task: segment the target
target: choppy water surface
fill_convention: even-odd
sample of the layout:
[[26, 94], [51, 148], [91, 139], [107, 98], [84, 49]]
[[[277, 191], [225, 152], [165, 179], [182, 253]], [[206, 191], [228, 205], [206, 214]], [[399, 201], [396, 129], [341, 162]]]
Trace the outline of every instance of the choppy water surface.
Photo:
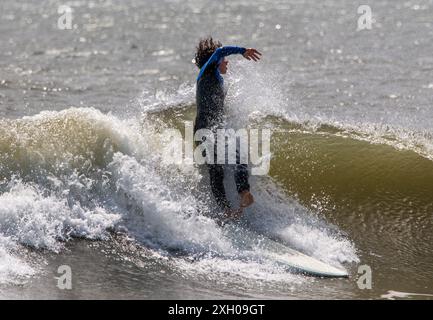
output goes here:
[[[73, 9], [73, 30], [58, 30], [57, 25], [59, 1], [7, 1], [2, 1], [0, 13], [0, 241], [0, 298], [189, 298], [295, 298], [406, 298], [431, 299], [433, 288], [433, 192], [432, 69], [433, 1], [378, 1], [371, 5], [374, 19], [372, 30], [357, 31], [357, 1], [90, 1], [68, 2]], [[205, 195], [206, 179], [198, 168], [164, 164], [160, 131], [166, 128], [183, 128], [183, 120], [194, 119], [194, 83], [197, 71], [191, 61], [198, 38], [212, 34], [224, 43], [256, 47], [264, 54], [259, 65], [231, 56], [226, 83], [228, 116], [233, 127], [264, 126], [273, 129], [271, 169], [268, 176], [252, 176], [251, 183], [256, 202], [243, 218], [243, 223], [254, 230], [326, 262], [350, 270], [350, 279], [320, 279], [292, 274], [271, 260], [259, 256], [257, 244], [251, 243], [249, 250], [240, 250], [213, 220], [205, 216], [216, 207]], [[70, 265], [73, 273], [73, 290], [58, 290], [55, 275], [59, 265]], [[370, 265], [374, 282], [371, 290], [360, 290], [357, 285], [357, 272], [360, 265]]]

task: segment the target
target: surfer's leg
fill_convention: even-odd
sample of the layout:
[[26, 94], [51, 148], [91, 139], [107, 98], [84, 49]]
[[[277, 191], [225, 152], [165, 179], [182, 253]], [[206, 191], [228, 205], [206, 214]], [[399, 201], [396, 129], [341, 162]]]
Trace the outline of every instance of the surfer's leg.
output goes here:
[[246, 164], [238, 164], [235, 166], [235, 170], [234, 174], [236, 186], [238, 193], [242, 193], [244, 191], [248, 191], [250, 190], [250, 186], [248, 180], [249, 176], [248, 172], [248, 168]]
[[[205, 163], [209, 173], [210, 188], [218, 205], [223, 211], [227, 211], [230, 207], [230, 204], [227, 198], [225, 193], [224, 180], [224, 169], [223, 165], [219, 164], [211, 163], [213, 164]], [[217, 158], [216, 153], [216, 146], [215, 144], [214, 157], [214, 162]], [[206, 150], [203, 150], [202, 155], [206, 158]], [[196, 147], [202, 143], [201, 141], [196, 142]]]
[[234, 167], [234, 175], [236, 186], [238, 193], [241, 193], [245, 191], [249, 191], [250, 190], [250, 186], [248, 181], [249, 177], [248, 169], [248, 165], [240, 163], [240, 156], [239, 151], [240, 150], [236, 149], [236, 164]]
[[224, 169], [223, 165], [215, 164], [208, 164], [209, 175], [210, 179], [210, 184], [212, 192], [215, 198], [217, 203], [223, 210], [227, 210], [230, 208], [230, 204], [226, 197], [224, 185]]
[[234, 175], [236, 186], [238, 192], [241, 197], [240, 204], [240, 210], [250, 205], [255, 201], [250, 191], [248, 167], [248, 165], [240, 162], [239, 150], [237, 148], [236, 153], [236, 164], [234, 170]]

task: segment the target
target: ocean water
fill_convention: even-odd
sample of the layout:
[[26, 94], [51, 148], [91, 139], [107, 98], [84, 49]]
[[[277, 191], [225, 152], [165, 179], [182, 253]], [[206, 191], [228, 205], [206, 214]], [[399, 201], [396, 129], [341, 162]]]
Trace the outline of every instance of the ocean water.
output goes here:
[[[58, 29], [60, 1], [3, 1], [0, 5], [0, 237], [0, 299], [30, 299], [221, 299], [391, 299], [398, 298], [431, 299], [433, 292], [433, 114], [432, 1], [375, 1], [371, 6], [373, 21], [371, 30], [357, 31], [358, 1], [67, 1], [72, 10], [72, 30]], [[270, 174], [250, 177], [256, 202], [242, 218], [242, 223], [252, 230], [337, 267], [347, 268], [349, 279], [321, 279], [293, 273], [260, 254], [260, 240], [241, 249], [209, 215], [216, 207], [207, 190], [206, 174], [197, 167], [164, 163], [162, 130], [183, 127], [185, 122], [195, 119], [195, 79], [198, 71], [192, 62], [198, 38], [211, 35], [225, 43], [258, 48], [264, 58], [256, 64], [235, 56], [229, 58], [229, 72], [226, 77], [228, 122], [235, 128], [265, 127], [272, 129]], [[58, 267], [67, 264], [72, 270], [72, 290], [57, 288]], [[361, 289], [358, 284], [360, 266], [371, 267], [372, 289]], [[227, 183], [228, 192], [235, 195], [234, 185]]]

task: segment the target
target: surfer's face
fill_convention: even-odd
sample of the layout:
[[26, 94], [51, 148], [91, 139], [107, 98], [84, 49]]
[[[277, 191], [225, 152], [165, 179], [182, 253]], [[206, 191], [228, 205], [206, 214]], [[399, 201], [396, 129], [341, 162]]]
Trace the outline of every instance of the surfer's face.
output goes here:
[[226, 74], [227, 70], [228, 60], [227, 60], [224, 58], [221, 62], [219, 66], [219, 72], [222, 74]]

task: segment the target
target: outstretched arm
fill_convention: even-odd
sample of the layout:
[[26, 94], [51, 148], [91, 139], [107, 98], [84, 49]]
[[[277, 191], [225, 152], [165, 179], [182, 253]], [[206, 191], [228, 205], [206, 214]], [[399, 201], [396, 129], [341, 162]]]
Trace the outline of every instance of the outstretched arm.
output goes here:
[[242, 54], [247, 60], [251, 60], [258, 61], [260, 58], [261, 53], [259, 53], [256, 49], [239, 47], [235, 46], [225, 46], [215, 50], [215, 51], [209, 59], [203, 66], [200, 70], [197, 80], [198, 81], [208, 66], [212, 64], [217, 63], [226, 56], [234, 54]]
[[247, 49], [242, 47], [232, 46], [225, 46], [217, 49], [215, 51], [208, 61], [203, 67], [205, 67], [210, 64], [217, 62], [224, 57], [227, 56], [234, 54], [243, 54], [245, 53]]

